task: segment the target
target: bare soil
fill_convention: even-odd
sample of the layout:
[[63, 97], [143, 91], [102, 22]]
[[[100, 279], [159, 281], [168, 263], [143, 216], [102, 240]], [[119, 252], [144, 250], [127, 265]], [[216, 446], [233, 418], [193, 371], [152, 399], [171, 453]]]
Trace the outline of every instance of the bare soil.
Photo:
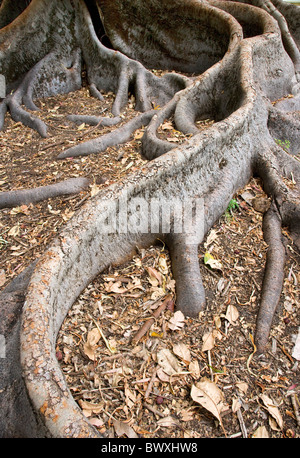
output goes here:
[[[102, 272], [82, 293], [69, 312], [58, 335], [56, 352], [71, 392], [87, 417], [105, 437], [179, 438], [228, 437], [300, 437], [299, 406], [300, 373], [299, 362], [292, 356], [300, 324], [299, 285], [300, 281], [299, 254], [285, 230], [288, 257], [283, 291], [266, 352], [258, 356], [253, 342], [267, 247], [263, 239], [262, 224], [263, 213], [269, 204], [258, 179], [254, 179], [236, 195], [232, 206], [213, 228], [199, 250], [199, 261], [207, 294], [207, 308], [197, 320], [177, 315], [175, 287], [167, 248], [160, 242], [146, 250], [138, 251], [131, 261], [117, 268]], [[45, 185], [73, 177], [86, 176], [91, 179], [91, 188], [75, 196], [61, 197], [36, 204], [0, 210], [0, 285], [2, 289], [33, 260], [40, 256], [61, 227], [90, 196], [146, 164], [139, 153], [143, 128], [136, 132], [130, 142], [97, 155], [61, 160], [55, 159], [63, 149], [106, 132], [112, 128], [77, 126], [67, 120], [67, 114], [77, 113], [98, 115], [102, 112], [109, 116], [113, 94], [104, 94], [104, 103], [91, 98], [86, 87], [75, 93], [39, 101], [39, 116], [49, 124], [49, 136], [44, 140], [30, 129], [7, 118], [5, 129], [0, 135], [1, 156], [0, 165], [0, 191]], [[173, 299], [136, 343], [131, 341], [168, 295]], [[185, 140], [169, 121], [161, 127], [161, 136], [176, 144]], [[133, 99], [122, 115], [124, 122], [135, 116]], [[209, 127], [211, 120], [206, 120], [201, 127]]]

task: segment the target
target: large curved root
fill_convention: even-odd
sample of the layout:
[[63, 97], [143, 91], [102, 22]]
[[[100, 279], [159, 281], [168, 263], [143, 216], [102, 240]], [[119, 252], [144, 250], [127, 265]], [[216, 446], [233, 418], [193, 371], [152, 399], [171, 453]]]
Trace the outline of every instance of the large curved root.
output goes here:
[[286, 253], [281, 228], [281, 219], [279, 215], [274, 202], [264, 216], [263, 225], [263, 231], [265, 240], [268, 246], [265, 271], [261, 295], [260, 306], [257, 317], [257, 321], [255, 337], [255, 344], [259, 353], [265, 350], [270, 332], [274, 315], [280, 299], [284, 277], [284, 269], [286, 257]]
[[[64, 151], [58, 155], [58, 159], [63, 159], [68, 157], [85, 156], [91, 154], [104, 152], [108, 147], [117, 145], [123, 143], [127, 142], [133, 133], [138, 129], [148, 124], [153, 116], [156, 110], [152, 110], [141, 114], [114, 131], [92, 140], [83, 143], [70, 148]], [[112, 122], [117, 121], [121, 118], [110, 118]]]
[[26, 108], [33, 111], [39, 111], [33, 100], [39, 97], [46, 97], [60, 93], [67, 93], [77, 90], [81, 87], [81, 54], [78, 48], [72, 55], [66, 58], [65, 57], [60, 59], [56, 52], [52, 52], [48, 54], [31, 69], [24, 78], [22, 82], [14, 92], [6, 97], [2, 103], [2, 108], [0, 112], [0, 129], [3, 129], [5, 116], [7, 110], [9, 111], [13, 120], [21, 123], [37, 131], [43, 137], [47, 137], [47, 127], [45, 123], [36, 116], [23, 109], [22, 104]]
[[[197, 316], [205, 304], [205, 294], [199, 269], [198, 248], [202, 236], [190, 239], [186, 233], [141, 233], [140, 230], [106, 233], [103, 214], [113, 217], [125, 194], [130, 200], [156, 198], [161, 202], [166, 195], [170, 200], [200, 197], [204, 199], [203, 234], [209, 230], [226, 208], [228, 201], [237, 190], [247, 183], [254, 170], [262, 179], [265, 190], [272, 199], [272, 205], [264, 218], [264, 237], [269, 246], [260, 309], [257, 321], [256, 345], [260, 352], [265, 351], [273, 317], [279, 300], [284, 271], [285, 250], [280, 227], [288, 225], [296, 244], [300, 245], [299, 167], [296, 159], [285, 153], [271, 136], [295, 136], [290, 153], [297, 155], [298, 123], [296, 115], [271, 108], [271, 103], [292, 93], [296, 95], [298, 71], [297, 30], [289, 35], [289, 22], [282, 21], [281, 8], [270, 8], [269, 0], [250, 0], [246, 2], [179, 0], [127, 1], [128, 7], [146, 19], [144, 29], [140, 23], [130, 25], [131, 34], [123, 36], [124, 28], [133, 15], [124, 13], [124, 1], [96, 0], [103, 14], [107, 15], [107, 31], [116, 49], [106, 48], [97, 36], [86, 3], [82, 0], [33, 0], [26, 13], [0, 32], [0, 38], [7, 35], [2, 47], [9, 61], [26, 35], [19, 23], [26, 29], [37, 11], [41, 27], [44, 11], [46, 36], [62, 23], [61, 36], [55, 32], [55, 39], [44, 41], [36, 52], [25, 43], [28, 54], [28, 68], [11, 72], [9, 84], [14, 91], [0, 104], [0, 124], [4, 122], [5, 112], [9, 109], [14, 118], [46, 135], [46, 129], [25, 109], [36, 110], [35, 98], [80, 85], [80, 63], [84, 60], [87, 80], [92, 95], [102, 100], [101, 91], [116, 93], [112, 111], [114, 118], [72, 116], [74, 122], [86, 122], [97, 126], [106, 123], [114, 124], [131, 94], [135, 97], [137, 111], [142, 112], [126, 124], [105, 135], [62, 152], [58, 158], [96, 153], [128, 140], [136, 129], [147, 125], [142, 142], [143, 154], [151, 161], [128, 179], [99, 193], [73, 217], [37, 264], [28, 288], [22, 326], [22, 367], [33, 405], [40, 412], [50, 412], [44, 420], [50, 434], [92, 436], [99, 435], [74, 403], [56, 361], [54, 339], [65, 315], [77, 296], [98, 272], [129, 258], [136, 246], [148, 246], [158, 234], [169, 245], [176, 284], [177, 305], [186, 315]], [[159, 137], [158, 131], [161, 124], [172, 116], [176, 127], [188, 137], [178, 148]], [[163, 30], [152, 31], [151, 3], [161, 14]], [[188, 72], [189, 76], [168, 73], [160, 77], [149, 70], [159, 62], [162, 69]], [[196, 121], [208, 117], [216, 122], [206, 133], [198, 131]], [[0, 54], [0, 73], [7, 74], [9, 66]], [[8, 205], [14, 206], [29, 202], [27, 195]], [[19, 32], [11, 50], [9, 42], [14, 32]], [[125, 14], [124, 22], [116, 19], [121, 11]], [[188, 45], [181, 43], [181, 37], [189, 38]], [[149, 38], [153, 39], [154, 63]], [[136, 36], [142, 43], [129, 43]], [[176, 24], [182, 25], [182, 30], [176, 29]]]
[[90, 180], [83, 177], [71, 178], [64, 181], [53, 184], [30, 189], [22, 189], [13, 191], [1, 192], [0, 195], [0, 208], [11, 208], [23, 205], [27, 205], [31, 203], [36, 203], [51, 198], [64, 195], [70, 195], [79, 193], [85, 189], [90, 185]]

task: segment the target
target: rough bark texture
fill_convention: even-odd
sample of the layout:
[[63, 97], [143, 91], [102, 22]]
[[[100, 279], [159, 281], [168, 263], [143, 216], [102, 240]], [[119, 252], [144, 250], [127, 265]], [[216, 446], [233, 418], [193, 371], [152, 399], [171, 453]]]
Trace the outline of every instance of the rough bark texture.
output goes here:
[[[149, 159], [148, 165], [122, 183], [97, 194], [75, 215], [37, 263], [30, 278], [23, 309], [19, 296], [2, 296], [2, 301], [12, 307], [17, 335], [20, 329], [22, 380], [19, 371], [16, 376], [23, 400], [24, 381], [33, 410], [29, 410], [35, 421], [28, 435], [43, 434], [58, 437], [99, 437], [97, 433], [74, 402], [57, 363], [54, 351], [57, 333], [67, 312], [80, 292], [101, 271], [130, 257], [136, 246], [147, 246], [158, 237], [164, 238], [170, 249], [177, 290], [176, 306], [189, 316], [196, 316], [206, 303], [198, 265], [197, 247], [214, 223], [225, 211], [234, 193], [247, 183], [252, 174], [260, 176], [273, 203], [265, 219], [265, 235], [269, 248], [258, 323], [257, 347], [260, 352], [265, 350], [274, 311], [280, 295], [285, 253], [280, 227], [287, 226], [298, 248], [300, 244], [300, 210], [299, 199], [300, 165], [295, 155], [299, 152], [300, 128], [299, 64], [300, 26], [300, 8], [277, 0], [218, 1], [176, 0], [117, 0], [113, 2], [106, 0], [35, 0], [18, 2], [4, 0], [0, 10], [0, 73], [6, 76], [7, 95], [0, 105], [0, 126], [8, 110], [12, 117], [46, 136], [48, 127], [37, 117], [34, 99], [75, 90], [81, 85], [81, 70], [84, 63], [92, 95], [101, 99], [101, 91], [113, 91], [116, 95], [112, 110], [115, 124], [130, 92], [135, 95], [137, 117], [111, 135], [78, 145], [62, 153], [60, 157], [100, 153], [110, 146], [127, 140], [135, 129], [147, 124], [142, 143], [142, 154]], [[121, 215], [121, 202], [135, 204], [137, 198], [173, 201], [200, 199], [203, 203], [202, 228], [190, 237], [189, 233], [143, 233], [139, 231], [106, 233], [104, 216]], [[173, 115], [177, 129], [190, 136], [183, 145], [176, 147], [158, 136], [158, 126]], [[216, 121], [206, 132], [197, 131], [196, 120], [209, 118]], [[290, 140], [290, 151], [283, 150], [274, 139]], [[151, 72], [153, 68], [171, 71], [160, 77]], [[93, 124], [107, 121], [92, 118], [84, 121]], [[293, 189], [286, 184], [286, 178], [297, 182]], [[11, 343], [18, 353], [18, 338]], [[17, 429], [6, 434], [18, 435]], [[75, 117], [73, 122], [83, 122]]]

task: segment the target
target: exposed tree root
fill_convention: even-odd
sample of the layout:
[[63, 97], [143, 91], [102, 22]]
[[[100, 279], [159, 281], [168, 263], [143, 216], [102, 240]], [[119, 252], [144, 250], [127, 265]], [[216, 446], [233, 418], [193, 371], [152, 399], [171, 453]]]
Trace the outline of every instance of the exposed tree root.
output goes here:
[[[101, 91], [113, 91], [115, 95], [111, 118], [72, 116], [74, 122], [86, 122], [96, 126], [116, 124], [129, 96], [134, 95], [138, 114], [134, 119], [110, 133], [63, 151], [58, 158], [99, 153], [108, 147], [127, 141], [136, 129], [145, 126], [141, 153], [151, 162], [119, 185], [98, 194], [76, 214], [38, 262], [31, 279], [22, 316], [22, 364], [27, 387], [36, 410], [46, 412], [43, 419], [52, 435], [95, 437], [99, 435], [83, 416], [69, 393], [53, 353], [56, 334], [65, 315], [77, 296], [96, 274], [109, 265], [117, 264], [128, 258], [137, 246], [147, 246], [157, 237], [164, 238], [170, 249], [174, 276], [176, 280], [176, 305], [187, 315], [196, 316], [205, 304], [205, 294], [201, 279], [197, 250], [205, 235], [225, 210], [232, 195], [247, 182], [254, 171], [261, 177], [272, 204], [264, 219], [264, 235], [269, 247], [255, 342], [260, 352], [265, 351], [273, 317], [280, 295], [284, 269], [285, 251], [281, 228], [286, 225], [299, 248], [300, 242], [299, 163], [295, 155], [299, 153], [299, 123], [298, 102], [299, 80], [299, 10], [278, 0], [249, 0], [245, 2], [180, 0], [128, 1], [125, 10], [123, 0], [97, 0], [103, 27], [111, 46], [106, 47], [96, 33], [88, 8], [83, 0], [32, 0], [28, 8], [14, 20], [14, 11], [0, 19], [9, 25], [0, 30], [0, 73], [6, 74], [8, 94], [0, 106], [0, 125], [4, 125], [5, 112], [9, 110], [13, 118], [35, 129], [44, 137], [47, 133], [46, 125], [26, 110], [36, 110], [35, 98], [73, 90], [81, 84], [81, 62], [85, 64], [87, 81], [92, 95], [102, 101]], [[134, 204], [136, 199], [152, 200], [160, 202], [203, 198], [202, 229], [192, 240], [187, 232], [142, 233], [138, 228], [132, 231], [105, 232], [104, 216], [114, 218], [120, 214], [124, 199]], [[187, 136], [186, 141], [178, 147], [160, 138], [158, 131], [163, 122], [173, 117], [177, 129]], [[216, 122], [205, 132], [198, 131], [196, 122], [208, 118]], [[185, 73], [167, 73], [160, 77], [151, 71], [155, 68]], [[275, 140], [290, 141], [290, 149], [287, 153]], [[15, 69], [17, 59], [24, 55], [22, 69]], [[13, 200], [13, 206], [29, 202]], [[31, 40], [26, 41], [30, 30]]]
[[[93, 140], [88, 141], [70, 148], [64, 151], [58, 155], [58, 159], [63, 159], [69, 157], [84, 156], [105, 151], [109, 146], [113, 146], [127, 142], [135, 131], [143, 126], [147, 125], [154, 114], [154, 110], [141, 114], [134, 118], [118, 129]], [[95, 124], [99, 118], [93, 119], [88, 119], [85, 117], [80, 119], [84, 119]], [[114, 117], [116, 118], [108, 118], [112, 120], [111, 126], [114, 122], [118, 122], [120, 118]], [[78, 117], [74, 118], [78, 119]]]
[[268, 337], [271, 329], [273, 318], [279, 302], [284, 278], [284, 270], [286, 254], [281, 228], [281, 220], [274, 202], [264, 217], [263, 224], [263, 231], [265, 240], [268, 245], [265, 273], [263, 282], [259, 312], [257, 316], [257, 322], [255, 338], [255, 344], [259, 353], [264, 351], [267, 345]]
[[199, 316], [199, 312], [203, 310], [205, 306], [205, 293], [200, 272], [198, 253], [198, 244], [196, 243], [191, 244], [180, 234], [174, 235], [166, 239], [170, 250], [173, 271], [173, 275], [176, 283], [176, 300], [177, 308], [183, 312], [186, 316], [195, 317]]
[[48, 199], [63, 195], [70, 195], [79, 193], [90, 185], [90, 180], [83, 177], [72, 178], [50, 185], [42, 186], [31, 189], [23, 189], [5, 192], [0, 193], [0, 208], [11, 208], [32, 203], [36, 203]]

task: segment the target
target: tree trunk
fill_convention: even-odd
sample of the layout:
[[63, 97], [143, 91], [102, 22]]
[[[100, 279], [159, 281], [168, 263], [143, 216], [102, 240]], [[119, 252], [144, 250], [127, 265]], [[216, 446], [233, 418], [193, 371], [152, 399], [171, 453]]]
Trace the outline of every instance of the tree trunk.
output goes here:
[[[97, 436], [97, 432], [84, 417], [72, 398], [57, 363], [54, 352], [56, 335], [67, 312], [80, 292], [101, 271], [130, 257], [136, 246], [147, 246], [158, 237], [165, 240], [170, 249], [176, 285], [176, 306], [189, 316], [196, 316], [205, 305], [205, 294], [200, 275], [197, 248], [211, 227], [225, 211], [232, 196], [255, 174], [263, 180], [265, 190], [272, 200], [272, 206], [265, 218], [266, 239], [269, 249], [257, 328], [256, 344], [259, 352], [265, 351], [274, 312], [280, 296], [285, 254], [280, 227], [288, 226], [296, 246], [300, 246], [300, 209], [299, 200], [300, 166], [298, 158], [300, 139], [299, 8], [276, 0], [221, 1], [173, 0], [117, 0], [113, 2], [105, 0], [36, 0], [20, 2], [18, 10], [13, 0], [4, 0], [0, 10], [0, 73], [6, 77], [7, 94], [0, 106], [0, 127], [8, 110], [13, 119], [22, 122], [46, 136], [48, 127], [37, 117], [34, 99], [75, 90], [81, 86], [81, 71], [84, 66], [92, 94], [102, 100], [101, 91], [112, 91], [116, 94], [111, 113], [116, 117], [106, 122], [117, 123], [130, 93], [135, 95], [137, 117], [111, 134], [75, 146], [60, 154], [60, 158], [103, 152], [108, 146], [126, 141], [135, 129], [146, 125], [141, 152], [149, 164], [122, 183], [99, 193], [76, 214], [39, 260], [30, 280], [21, 319], [21, 364], [29, 396], [35, 411], [40, 413], [46, 429], [52, 436]], [[111, 231], [106, 222], [112, 218], [121, 221], [124, 203], [135, 208], [141, 199], [148, 204], [156, 201], [161, 206], [170, 203], [172, 222], [170, 231], [157, 230], [144, 233], [138, 228], [126, 232], [120, 223], [119, 230]], [[195, 232], [174, 230], [176, 216], [183, 202], [197, 204], [200, 214]], [[159, 125], [172, 118], [177, 129], [186, 134], [186, 142], [176, 147], [159, 136]], [[204, 133], [198, 130], [197, 121], [209, 118], [215, 122]], [[289, 140], [290, 147], [287, 153], [275, 139]], [[286, 183], [291, 177], [297, 184], [292, 189]], [[95, 125], [100, 119], [91, 118], [84, 121]], [[153, 69], [165, 70], [160, 77]], [[82, 121], [75, 113], [74, 122]]]

